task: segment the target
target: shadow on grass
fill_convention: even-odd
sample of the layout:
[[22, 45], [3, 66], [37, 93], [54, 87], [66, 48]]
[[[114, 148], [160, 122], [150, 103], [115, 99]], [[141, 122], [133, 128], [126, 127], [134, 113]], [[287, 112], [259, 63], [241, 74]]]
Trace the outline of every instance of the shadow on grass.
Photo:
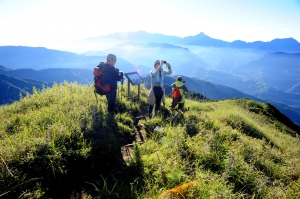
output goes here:
[[[7, 173], [3, 174], [5, 176], [1, 186], [1, 190], [0, 194], [2, 198], [17, 198], [22, 197], [37, 198], [41, 197], [46, 198], [86, 198], [91, 195], [94, 198], [137, 198], [137, 194], [141, 188], [142, 180], [137, 183], [137, 179], [142, 179], [143, 173], [140, 157], [136, 155], [134, 164], [127, 166], [122, 157], [121, 150], [122, 145], [132, 141], [133, 137], [125, 134], [121, 134], [118, 119], [104, 113], [100, 110], [94, 108], [91, 130], [85, 130], [89, 128], [83, 126], [88, 125], [88, 121], [82, 121], [81, 130], [62, 135], [53, 139], [50, 143], [38, 143], [34, 145], [34, 149], [29, 149], [19, 156], [26, 157], [10, 163], [9, 168], [13, 169], [14, 177]], [[135, 153], [138, 154], [138, 147]], [[28, 154], [32, 154], [31, 158]]]
[[[95, 113], [93, 120], [93, 131], [87, 133], [85, 139], [87, 139], [90, 144], [91, 148], [88, 160], [87, 170], [84, 181], [86, 190], [94, 197], [107, 198], [137, 198], [137, 193], [142, 183], [135, 184], [137, 179], [141, 179], [143, 175], [143, 171], [140, 163], [141, 161], [139, 156], [135, 156], [135, 163], [131, 164], [128, 167], [121, 154], [121, 146], [132, 143], [135, 137], [129, 133], [124, 133], [126, 122], [119, 112], [115, 117], [109, 114], [105, 114], [100, 110]], [[77, 193], [73, 193], [73, 195], [80, 195], [82, 190], [78, 189]], [[139, 154], [137, 147], [135, 150], [135, 154]], [[115, 110], [121, 110], [120, 107], [118, 108]], [[122, 126], [119, 126], [121, 122]]]

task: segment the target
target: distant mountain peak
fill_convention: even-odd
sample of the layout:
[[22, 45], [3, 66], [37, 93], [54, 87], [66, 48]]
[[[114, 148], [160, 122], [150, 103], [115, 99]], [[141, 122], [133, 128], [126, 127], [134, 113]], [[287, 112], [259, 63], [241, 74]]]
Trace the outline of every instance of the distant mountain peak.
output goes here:
[[204, 33], [204, 32], [201, 32], [195, 36], [209, 36]]
[[192, 36], [188, 36], [183, 38], [198, 38], [196, 39], [203, 38], [203, 39], [210, 38], [211, 40], [211, 37], [210, 37], [204, 33], [202, 32], [199, 33], [199, 34]]
[[274, 41], [291, 41], [299, 43], [297, 40], [291, 37], [287, 38], [277, 38], [272, 40], [271, 42]]

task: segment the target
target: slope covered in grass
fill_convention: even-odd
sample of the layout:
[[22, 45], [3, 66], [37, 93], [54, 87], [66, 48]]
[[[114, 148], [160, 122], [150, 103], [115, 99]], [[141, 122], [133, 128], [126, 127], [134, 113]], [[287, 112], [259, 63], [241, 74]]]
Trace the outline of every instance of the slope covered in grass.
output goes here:
[[[189, 192], [184, 193], [186, 198], [299, 198], [300, 188], [300, 145], [298, 137], [299, 128], [269, 104], [256, 102], [246, 99], [237, 99], [212, 102], [187, 99], [185, 112], [170, 111], [167, 107], [163, 107], [161, 112], [151, 119], [144, 117], [137, 123], [135, 118], [145, 112], [147, 107], [146, 99], [147, 91], [141, 87], [141, 99], [137, 101], [137, 87], [131, 88], [132, 94], [128, 100], [126, 90], [120, 84], [117, 99], [116, 115], [113, 119], [106, 113], [106, 97], [94, 96], [93, 87], [66, 82], [40, 91], [35, 90], [32, 95], [25, 96], [18, 102], [0, 107], [1, 120], [0, 125], [0, 196], [6, 198], [159, 198], [164, 191], [190, 181], [198, 182]], [[121, 147], [133, 143], [134, 150], [128, 152], [130, 157], [128, 162], [124, 160]], [[135, 142], [137, 135], [143, 136], [144, 143], [140, 144]], [[159, 132], [154, 130], [157, 126], [161, 127]], [[167, 106], [172, 101], [167, 98]]]

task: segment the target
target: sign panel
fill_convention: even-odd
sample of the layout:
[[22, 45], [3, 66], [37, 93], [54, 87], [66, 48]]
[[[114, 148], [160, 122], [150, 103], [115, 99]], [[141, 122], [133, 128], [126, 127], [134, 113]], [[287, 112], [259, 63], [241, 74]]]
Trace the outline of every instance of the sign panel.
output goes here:
[[144, 83], [144, 82], [140, 75], [136, 72], [132, 72], [128, 73], [124, 73], [128, 80], [132, 85], [138, 85], [142, 83]]

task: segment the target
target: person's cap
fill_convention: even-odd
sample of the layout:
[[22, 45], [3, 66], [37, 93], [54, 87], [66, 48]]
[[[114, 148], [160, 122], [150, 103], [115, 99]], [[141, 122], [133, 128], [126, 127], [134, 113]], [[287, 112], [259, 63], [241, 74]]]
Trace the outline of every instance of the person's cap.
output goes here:
[[183, 81], [182, 76], [178, 76], [177, 79], [177, 81], [182, 81], [182, 79]]
[[108, 54], [107, 57], [108, 62], [109, 61], [116, 62], [117, 60], [116, 56], [113, 54]]
[[154, 65], [161, 62], [159, 61], [161, 60], [156, 60], [154, 63]]

